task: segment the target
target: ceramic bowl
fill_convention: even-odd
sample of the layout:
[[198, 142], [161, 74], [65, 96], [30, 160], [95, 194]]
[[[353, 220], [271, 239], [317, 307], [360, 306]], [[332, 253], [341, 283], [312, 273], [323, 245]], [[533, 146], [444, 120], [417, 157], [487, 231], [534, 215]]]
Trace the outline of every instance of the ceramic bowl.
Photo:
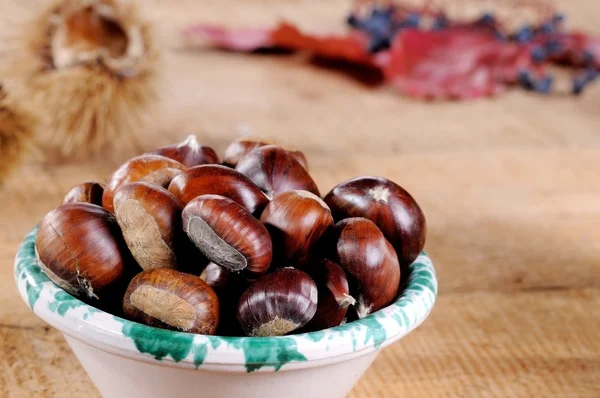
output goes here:
[[437, 291], [437, 282], [434, 269], [429, 258], [424, 253], [411, 265], [407, 287], [395, 303], [363, 319], [323, 331], [279, 337], [224, 337], [197, 335], [160, 329], [132, 322], [98, 310], [73, 297], [52, 283], [41, 270], [35, 257], [34, 248], [37, 230], [33, 230], [23, 241], [16, 256], [15, 269], [16, 282], [21, 296], [37, 316], [63, 333], [68, 344], [104, 398], [169, 398], [207, 397], [214, 398], [244, 397], [249, 398], [343, 398], [375, 359], [382, 348], [396, 341], [417, 327], [428, 315], [433, 307]]

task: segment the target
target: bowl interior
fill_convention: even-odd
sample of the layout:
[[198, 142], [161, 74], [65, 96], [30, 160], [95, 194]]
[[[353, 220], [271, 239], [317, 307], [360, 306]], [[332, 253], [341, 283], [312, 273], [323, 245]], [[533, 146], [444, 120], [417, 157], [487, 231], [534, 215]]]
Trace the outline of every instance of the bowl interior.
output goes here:
[[15, 276], [18, 289], [23, 299], [38, 316], [64, 333], [99, 349], [143, 361], [159, 361], [168, 366], [198, 367], [224, 366], [249, 372], [275, 370], [311, 366], [378, 349], [405, 335], [418, 326], [429, 314], [434, 304], [437, 292], [437, 281], [431, 261], [424, 252], [410, 265], [407, 285], [396, 302], [385, 308], [357, 321], [322, 331], [278, 337], [226, 337], [199, 335], [160, 329], [129, 321], [99, 310], [70, 295], [52, 283], [42, 271], [36, 259], [35, 250], [36, 228], [28, 234], [20, 246], [15, 263]]

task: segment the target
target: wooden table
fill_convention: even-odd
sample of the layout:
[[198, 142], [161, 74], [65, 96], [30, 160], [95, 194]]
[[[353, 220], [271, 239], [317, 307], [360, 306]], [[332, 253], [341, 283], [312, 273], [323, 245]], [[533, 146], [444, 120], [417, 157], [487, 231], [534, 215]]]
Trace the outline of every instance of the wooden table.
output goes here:
[[[233, 26], [271, 24], [284, 17], [316, 31], [340, 30], [346, 1], [265, 0], [239, 1], [144, 1], [159, 22], [168, 48], [160, 111], [155, 113], [151, 128], [144, 130], [147, 148], [176, 140], [195, 130], [203, 142], [220, 151], [242, 130], [283, 138], [306, 152], [323, 193], [340, 181], [356, 175], [375, 174], [390, 177], [412, 192], [425, 210], [429, 225], [427, 248], [437, 268], [441, 291], [432, 315], [419, 329], [383, 352], [350, 395], [354, 398], [435, 397], [600, 397], [600, 84], [579, 98], [538, 96], [517, 90], [495, 99], [457, 103], [425, 103], [404, 98], [385, 88], [369, 88], [337, 72], [308, 65], [295, 57], [248, 56], [205, 51], [187, 54], [177, 43], [177, 29], [192, 21], [222, 22]], [[21, 239], [46, 212], [58, 204], [67, 188], [84, 179], [103, 180], [118, 163], [95, 161], [49, 167], [33, 162], [26, 164], [4, 185], [0, 198], [0, 397], [90, 397], [98, 394], [59, 333], [34, 316], [17, 295], [13, 278], [13, 257]], [[600, 4], [595, 0], [565, 0], [561, 2], [571, 24], [600, 34]], [[3, 0], [7, 8], [17, 2]]]

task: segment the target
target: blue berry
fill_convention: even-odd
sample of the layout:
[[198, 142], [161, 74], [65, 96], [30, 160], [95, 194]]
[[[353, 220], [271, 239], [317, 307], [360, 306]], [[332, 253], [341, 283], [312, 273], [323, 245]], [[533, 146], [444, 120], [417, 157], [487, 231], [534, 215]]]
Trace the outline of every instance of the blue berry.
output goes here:
[[552, 33], [554, 30], [554, 25], [550, 22], [545, 22], [538, 27], [537, 32], [540, 33], [546, 34], [548, 33]]
[[347, 19], [347, 23], [354, 28], [362, 31], [369, 35], [370, 39], [368, 48], [369, 52], [377, 52], [389, 48], [392, 40], [400, 27], [397, 25], [395, 9], [392, 5], [384, 8], [378, 7], [373, 7], [369, 15], [365, 17], [361, 17], [351, 14]]
[[360, 21], [356, 15], [352, 14], [351, 14], [347, 17], [346, 21], [351, 27], [358, 28], [360, 25]]
[[529, 90], [533, 89], [534, 85], [534, 81], [529, 72], [525, 70], [524, 70], [519, 73], [519, 75], [518, 79], [521, 86], [526, 89]]
[[531, 52], [531, 56], [534, 61], [538, 63], [545, 61], [547, 54], [546, 50], [542, 47], [534, 47]]
[[572, 84], [572, 90], [573, 94], [577, 95], [581, 94], [588, 82], [585, 76], [583, 77], [577, 77], [573, 79]]
[[389, 37], [382, 37], [372, 36], [367, 49], [369, 53], [375, 53], [390, 48], [391, 42]]
[[435, 30], [440, 30], [446, 28], [448, 25], [448, 21], [445, 15], [441, 15], [437, 17], [436, 17], [432, 25], [432, 29]]
[[553, 55], [560, 53], [562, 50], [562, 46], [560, 42], [552, 40], [546, 42], [544, 47], [548, 54]]
[[418, 27], [420, 24], [421, 19], [421, 15], [417, 13], [412, 12], [407, 15], [402, 23], [403, 27]]
[[514, 36], [515, 41], [519, 43], [526, 43], [531, 41], [534, 37], [533, 29], [529, 26], [525, 26], [516, 32]]
[[491, 13], [486, 13], [482, 15], [482, 16], [478, 21], [478, 23], [483, 24], [489, 25], [493, 25], [496, 23], [496, 19], [494, 15]]
[[594, 56], [593, 55], [590, 51], [586, 50], [584, 50], [581, 55], [582, 61], [583, 64], [587, 66], [593, 64], [594, 60]]
[[534, 87], [535, 91], [536, 91], [543, 94], [548, 94], [551, 90], [553, 81], [552, 76], [548, 75], [546, 75], [546, 76], [542, 78], [535, 82], [534, 83]]
[[563, 14], [557, 13], [552, 17], [552, 22], [556, 24], [561, 23], [563, 22], [565, 18]]

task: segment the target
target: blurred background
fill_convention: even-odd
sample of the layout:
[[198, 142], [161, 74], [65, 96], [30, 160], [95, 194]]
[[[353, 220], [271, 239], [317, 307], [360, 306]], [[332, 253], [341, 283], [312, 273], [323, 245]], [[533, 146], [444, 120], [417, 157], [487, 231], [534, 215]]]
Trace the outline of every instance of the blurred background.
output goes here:
[[[310, 32], [345, 32], [344, 19], [351, 7], [350, 1], [288, 0], [145, 0], [142, 7], [157, 29], [157, 43], [162, 53], [157, 100], [145, 114], [149, 121], [136, 133], [139, 148], [115, 150], [90, 158], [49, 160], [39, 148], [4, 180], [0, 193], [0, 397], [62, 397], [95, 396], [94, 388], [59, 334], [33, 315], [20, 299], [14, 285], [12, 263], [19, 242], [49, 210], [59, 205], [70, 186], [85, 180], [105, 181], [116, 167], [131, 156], [196, 134], [200, 143], [213, 147], [220, 156], [231, 141], [245, 134], [275, 137], [306, 153], [313, 176], [324, 194], [339, 182], [358, 175], [382, 175], [398, 183], [416, 198], [428, 218], [427, 250], [437, 269], [441, 292], [432, 316], [416, 332], [384, 351], [354, 391], [352, 397], [441, 396], [481, 397], [486, 396], [597, 396], [600, 379], [600, 344], [597, 339], [600, 278], [600, 85], [592, 86], [579, 97], [564, 95], [543, 96], [515, 89], [494, 98], [471, 101], [425, 101], [408, 98], [385, 86], [370, 86], [328, 67], [304, 62], [303, 55], [249, 55], [187, 48], [180, 31], [190, 24], [201, 22], [233, 27], [272, 26], [285, 19]], [[600, 36], [600, 4], [595, 0], [567, 0], [554, 2], [567, 18], [567, 26]], [[41, 1], [1, 0], [0, 33], [11, 35], [13, 26], [30, 13], [35, 13]], [[0, 47], [4, 57], [10, 50], [7, 40]]]

